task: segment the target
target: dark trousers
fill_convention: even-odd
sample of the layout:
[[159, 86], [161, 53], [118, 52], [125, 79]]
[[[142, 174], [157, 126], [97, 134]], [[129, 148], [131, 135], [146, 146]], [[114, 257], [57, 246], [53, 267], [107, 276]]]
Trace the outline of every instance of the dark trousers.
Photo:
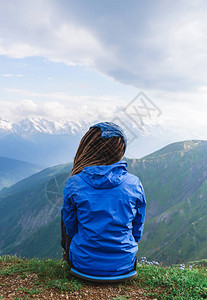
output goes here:
[[66, 227], [63, 221], [62, 216], [62, 209], [61, 211], [61, 244], [63, 251], [63, 260], [66, 260], [70, 265], [69, 254], [69, 250], [72, 239], [72, 237], [69, 237], [67, 234]]

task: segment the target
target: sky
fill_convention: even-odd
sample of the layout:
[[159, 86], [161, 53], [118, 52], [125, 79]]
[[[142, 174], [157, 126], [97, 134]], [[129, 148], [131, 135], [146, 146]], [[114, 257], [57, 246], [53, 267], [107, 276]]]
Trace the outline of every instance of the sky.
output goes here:
[[[6, 1], [0, 0], [0, 117], [15, 122], [19, 121], [27, 117], [45, 117], [51, 120], [67, 120], [77, 122], [112, 121], [116, 116], [122, 120], [127, 117], [145, 136], [156, 137], [157, 145], [187, 139], [207, 139], [207, 8], [206, 0], [106, 0], [12, 0]], [[143, 108], [147, 103], [152, 107], [150, 111]], [[142, 117], [135, 114], [135, 108], [139, 109]], [[139, 97], [140, 93], [144, 93], [144, 99]], [[141, 130], [149, 127], [151, 130]]]

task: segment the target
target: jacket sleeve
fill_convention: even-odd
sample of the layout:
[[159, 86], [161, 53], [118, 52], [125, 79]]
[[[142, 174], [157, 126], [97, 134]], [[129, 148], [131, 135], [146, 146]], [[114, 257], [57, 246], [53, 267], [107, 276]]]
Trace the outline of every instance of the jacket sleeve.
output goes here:
[[73, 190], [73, 185], [72, 178], [70, 177], [67, 182], [64, 191], [64, 200], [62, 208], [62, 215], [63, 221], [66, 227], [66, 231], [68, 236], [71, 237], [73, 237], [77, 231], [78, 230], [77, 211], [76, 206], [74, 200], [75, 193]]
[[138, 189], [138, 194], [136, 204], [136, 214], [134, 219], [132, 223], [133, 226], [132, 233], [134, 237], [136, 242], [139, 242], [140, 238], [141, 239], [144, 227], [145, 216], [146, 206], [146, 202], [144, 190], [142, 185], [140, 181], [139, 180]]

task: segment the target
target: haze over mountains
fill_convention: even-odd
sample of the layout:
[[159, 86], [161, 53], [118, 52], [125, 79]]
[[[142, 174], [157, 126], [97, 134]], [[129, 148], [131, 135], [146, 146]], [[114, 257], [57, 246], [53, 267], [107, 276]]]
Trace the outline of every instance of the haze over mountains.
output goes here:
[[45, 118], [37, 117], [35, 118], [28, 118], [23, 120], [18, 123], [14, 123], [0, 118], [0, 156], [5, 156], [11, 158], [28, 162], [46, 167], [52, 165], [63, 163], [68, 161], [72, 161], [76, 150], [83, 134], [86, 130], [86, 123], [79, 124], [72, 122], [54, 122]]
[[[27, 166], [27, 170], [30, 163], [32, 170], [36, 165], [39, 168], [34, 170], [36, 171], [55, 165], [66, 163], [73, 160], [80, 141], [82, 137], [89, 128], [91, 124], [85, 122], [79, 123], [64, 121], [52, 121], [46, 118], [40, 117], [33, 117], [24, 119], [16, 123], [0, 118], [0, 157], [5, 157], [5, 159], [13, 159], [14, 165], [14, 172], [7, 171], [4, 175], [4, 168], [0, 166], [0, 189], [7, 187], [21, 179], [22, 179], [34, 173], [33, 171], [29, 172], [25, 172], [23, 169]], [[132, 126], [134, 125], [128, 120], [124, 120], [121, 126], [128, 125], [123, 129], [131, 128], [126, 133], [128, 137], [127, 155], [130, 157], [139, 157], [149, 152], [156, 147], [156, 139], [150, 133], [151, 128], [146, 126], [145, 130], [147, 131], [148, 135], [143, 135], [138, 128]], [[20, 164], [18, 168], [19, 171], [16, 170], [17, 165], [17, 161], [24, 162], [22, 165], [22, 173], [20, 176]], [[129, 147], [130, 140], [134, 137], [133, 134], [136, 134], [135, 139]], [[8, 171], [12, 165], [11, 160], [8, 164]], [[98, 122], [94, 120], [94, 124]], [[159, 127], [156, 129], [159, 131]]]
[[6, 157], [0, 157], [0, 190], [5, 187], [8, 187], [14, 184], [22, 179], [27, 177], [35, 173], [36, 173], [42, 169], [41, 167], [33, 164], [8, 158]]
[[[44, 167], [66, 163], [73, 160], [80, 141], [82, 137], [92, 124], [84, 122], [78, 123], [66, 121], [52, 121], [42, 117], [33, 117], [31, 118], [27, 118], [16, 123], [0, 118], [0, 156], [8, 157], [13, 159], [25, 161], [36, 165], [40, 165]], [[126, 156], [130, 158], [140, 158], [170, 143], [171, 140], [175, 140], [168, 134], [166, 134], [165, 129], [160, 125], [156, 125], [144, 124], [143, 131], [138, 127], [128, 118], [121, 118], [121, 125], [119, 119], [111, 120], [123, 128], [128, 138], [128, 145], [126, 153]], [[93, 125], [101, 121], [94, 120]]]
[[[171, 144], [141, 159], [132, 159], [124, 158], [128, 164], [128, 171], [138, 176], [142, 181], [145, 191], [147, 202], [146, 220], [143, 237], [139, 245], [139, 256], [145, 256], [150, 259], [156, 259], [165, 263], [175, 263], [181, 260], [186, 262], [207, 257], [207, 249], [206, 245], [207, 235], [207, 141], [192, 140]], [[60, 210], [63, 198], [63, 190], [73, 164], [68, 164], [48, 168], [21, 181], [11, 187], [0, 192], [0, 253], [9, 254], [16, 253], [28, 257], [61, 257], [60, 236]]]

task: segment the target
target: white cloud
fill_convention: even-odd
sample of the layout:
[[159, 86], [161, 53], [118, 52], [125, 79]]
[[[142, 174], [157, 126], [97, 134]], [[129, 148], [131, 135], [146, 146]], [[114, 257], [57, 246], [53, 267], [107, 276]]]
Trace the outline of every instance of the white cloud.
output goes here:
[[[145, 91], [148, 96], [161, 108], [162, 114], [158, 120], [152, 119], [154, 125], [159, 124], [165, 132], [174, 139], [199, 138], [207, 138], [206, 128], [207, 94], [206, 80], [207, 76], [207, 17], [207, 2], [203, 0], [175, 0], [123, 1], [99, 1], [93, 0], [87, 1], [29, 0], [31, 1], [15, 0], [6, 1], [0, 0], [0, 54], [12, 57], [21, 58], [32, 56], [40, 56], [55, 62], [62, 62], [71, 66], [81, 65], [90, 66], [108, 76], [124, 84], [134, 86]], [[34, 92], [24, 89], [23, 85], [19, 88], [4, 88], [3, 93], [15, 93], [15, 103], [0, 101], [2, 117], [17, 121], [29, 116], [41, 116], [55, 120], [59, 119], [77, 121], [111, 120], [114, 114], [119, 112], [126, 104], [126, 100], [121, 97], [106, 95], [83, 95], [81, 90], [84, 85], [82, 80], [81, 84], [76, 83], [79, 95], [73, 96], [57, 87], [56, 92]], [[6, 70], [4, 76], [11, 80], [15, 77], [22, 77], [22, 69], [17, 70], [14, 74], [10, 74], [11, 70]], [[48, 82], [55, 84], [55, 74], [47, 73]]]
[[[42, 93], [32, 93], [28, 91], [20, 90], [15, 90], [9, 89], [10, 93], [18, 93], [21, 100], [15, 102], [15, 103], [0, 101], [1, 111], [1, 117], [14, 121], [18, 121], [24, 118], [41, 116], [53, 120], [67, 120], [77, 122], [85, 121], [92, 123], [97, 120], [104, 121], [111, 121], [115, 116], [128, 119], [122, 111], [127, 104], [125, 99], [114, 96], [72, 96], [66, 93], [58, 93], [54, 94]], [[157, 91], [157, 90], [145, 93], [156, 106], [163, 112], [158, 118], [156, 114], [152, 114], [151, 120], [144, 118], [144, 122], [150, 126], [156, 135], [160, 134], [157, 128], [161, 128], [160, 137], [161, 139], [163, 134], [168, 138], [174, 141], [178, 140], [194, 138], [207, 139], [207, 121], [206, 117], [207, 103], [205, 100], [207, 96], [207, 87], [202, 87], [203, 93], [199, 94], [190, 92], [182, 93]]]
[[17, 114], [20, 113], [18, 114], [24, 113], [22, 114], [27, 114], [38, 113], [38, 105], [37, 105], [30, 99], [25, 99], [23, 100], [19, 103], [20, 104], [15, 105], [15, 110]]
[[12, 74], [4, 74], [1, 76], [6, 77], [12, 77], [14, 75]]
[[8, 3], [1, 1], [0, 22], [0, 54], [18, 58], [22, 58], [30, 56], [42, 56], [56, 62], [63, 62], [69, 65], [84, 65], [93, 64], [94, 60], [94, 53], [101, 51], [101, 47], [95, 37], [87, 30], [83, 27], [74, 24], [68, 20], [63, 20], [58, 10], [58, 4], [54, 1], [44, 0], [46, 1], [31, 0], [28, 2], [21, 0], [12, 0]]
[[69, 65], [93, 65], [100, 71], [125, 84], [147, 89], [184, 90], [197, 88], [205, 84], [207, 73], [207, 42], [206, 38], [207, 32], [207, 4], [205, 0], [183, 0], [133, 1], [127, 2], [122, 0], [113, 2], [109, 1], [100, 2], [94, 1], [84, 1], [32, 0], [28, 1], [20, 0], [14, 0], [6, 1], [0, 0], [0, 54], [20, 58], [28, 56], [42, 56], [56, 62], [63, 62]]
[[[8, 93], [15, 94], [21, 100], [17, 100], [14, 102], [7, 102], [2, 99], [0, 100], [1, 112], [1, 117], [15, 121], [19, 121], [27, 117], [35, 117], [40, 116], [48, 118], [52, 120], [67, 120], [77, 122], [84, 120], [88, 122], [100, 119], [112, 119], [115, 110], [120, 100], [123, 104], [125, 100], [115, 96], [102, 95], [98, 96], [72, 96], [69, 94], [63, 92], [51, 93], [36, 93], [25, 90], [15, 89], [8, 89], [8, 88], [3, 90]], [[94, 105], [95, 101], [97, 105]]]
[[2, 74], [3, 77], [8, 77], [6, 78], [12, 77], [16, 77], [20, 78], [24, 76], [21, 74], [12, 74], [8, 73], [6, 74]]

